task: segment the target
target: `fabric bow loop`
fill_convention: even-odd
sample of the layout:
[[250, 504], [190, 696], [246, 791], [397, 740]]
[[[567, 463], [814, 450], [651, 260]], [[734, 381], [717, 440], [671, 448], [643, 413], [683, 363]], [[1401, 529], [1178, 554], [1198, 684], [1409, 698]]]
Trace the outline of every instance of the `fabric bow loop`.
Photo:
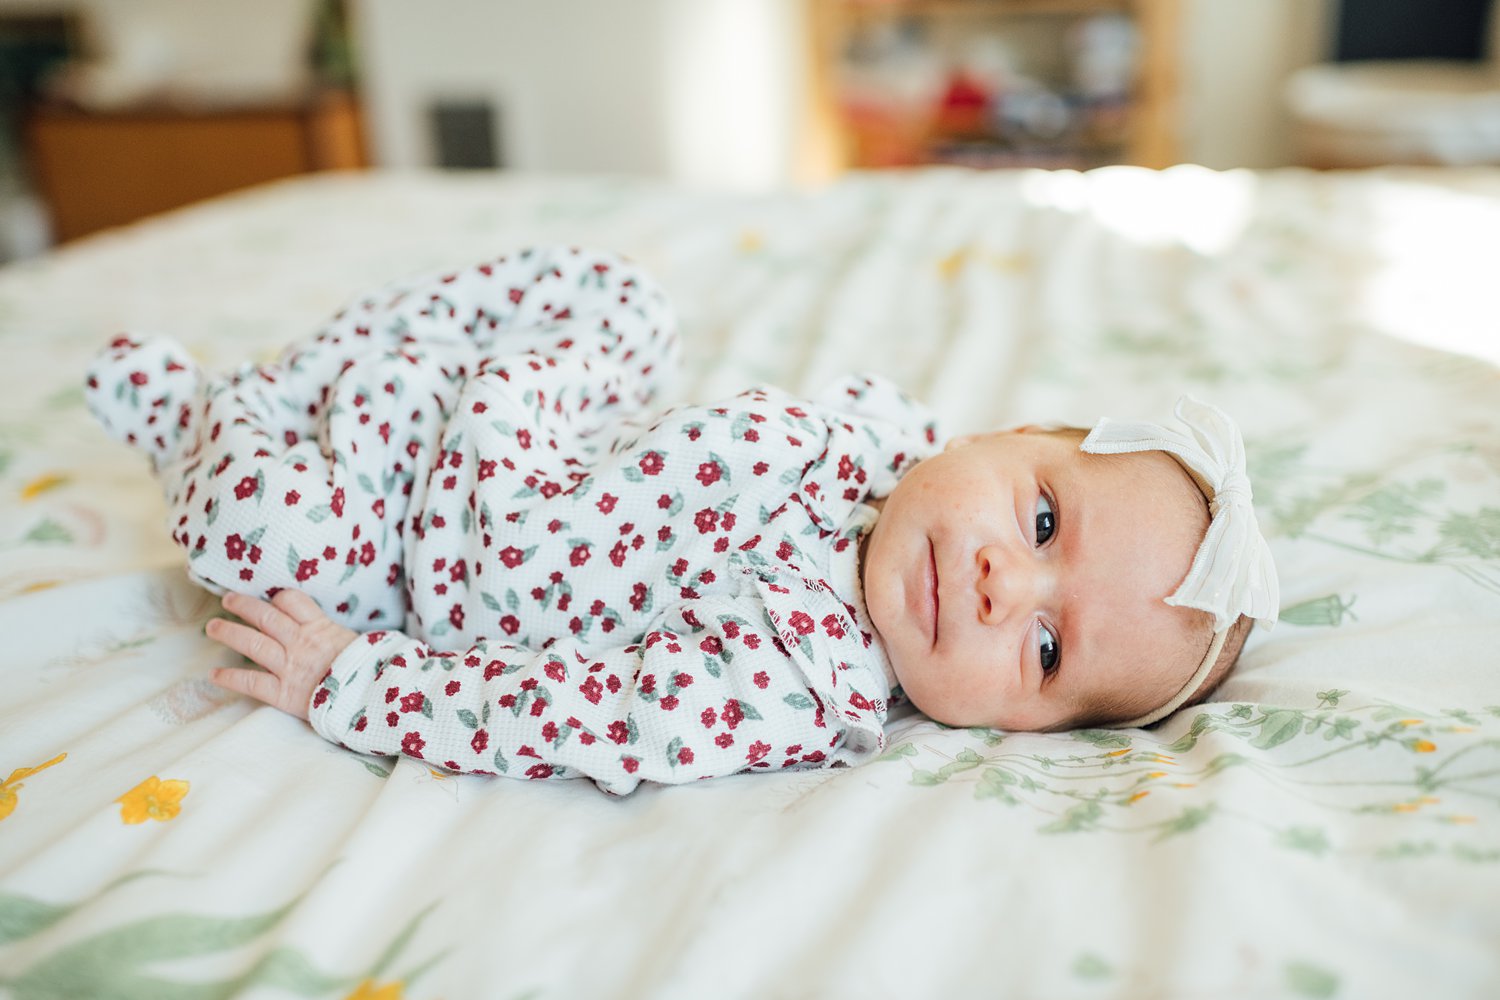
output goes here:
[[1082, 451], [1107, 455], [1160, 449], [1170, 454], [1182, 464], [1209, 499], [1211, 522], [1184, 580], [1166, 600], [1169, 605], [1197, 608], [1213, 615], [1217, 632], [1228, 628], [1243, 614], [1271, 626], [1279, 612], [1279, 587], [1274, 562], [1254, 511], [1242, 435], [1233, 420], [1216, 408], [1184, 394], [1173, 411], [1188, 433], [1155, 423], [1101, 420], [1080, 445]]

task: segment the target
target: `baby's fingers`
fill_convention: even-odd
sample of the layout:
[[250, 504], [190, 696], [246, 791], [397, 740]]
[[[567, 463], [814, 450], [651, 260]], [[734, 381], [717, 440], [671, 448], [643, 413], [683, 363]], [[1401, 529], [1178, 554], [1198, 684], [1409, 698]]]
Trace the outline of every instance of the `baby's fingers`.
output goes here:
[[326, 620], [326, 616], [316, 602], [300, 590], [282, 589], [272, 599], [272, 604], [299, 624], [308, 624]]
[[275, 707], [281, 707], [278, 703], [280, 684], [275, 676], [267, 672], [240, 668], [221, 668], [210, 671], [210, 680], [222, 688], [250, 697]]
[[270, 602], [259, 599], [250, 595], [236, 592], [227, 592], [221, 601], [225, 609], [281, 644], [290, 644], [296, 637], [298, 621], [281, 608]]
[[205, 630], [207, 636], [272, 671], [278, 673], [286, 667], [286, 655], [284, 647], [278, 642], [256, 629], [224, 619], [209, 620]]

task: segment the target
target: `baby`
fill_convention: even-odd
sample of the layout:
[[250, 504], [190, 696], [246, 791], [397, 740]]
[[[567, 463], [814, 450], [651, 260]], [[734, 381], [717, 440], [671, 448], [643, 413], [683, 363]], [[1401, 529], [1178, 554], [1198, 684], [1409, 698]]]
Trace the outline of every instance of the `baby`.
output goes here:
[[946, 725], [1035, 730], [1150, 723], [1209, 694], [1234, 663], [1252, 620], [1276, 617], [1276, 574], [1252, 512], [1239, 431], [1218, 411], [1185, 398], [1177, 412], [1190, 431], [1105, 421], [1092, 431], [1032, 428], [955, 439], [942, 448], [932, 414], [880, 377], [848, 377], [813, 401], [758, 387], [717, 405], [647, 409], [677, 360], [676, 319], [658, 285], [634, 264], [604, 252], [532, 249], [362, 298], [274, 364], [207, 378], [172, 341], [116, 338], [89, 370], [87, 400], [107, 429], [148, 453], [168, 497], [173, 538], [186, 550], [190, 573], [244, 623], [214, 619], [207, 634], [266, 669], [216, 669], [215, 682], [308, 720], [322, 736], [362, 753], [408, 755], [451, 770], [532, 778], [588, 776], [608, 792], [754, 770], [849, 766], [881, 750], [889, 701], [898, 695]]

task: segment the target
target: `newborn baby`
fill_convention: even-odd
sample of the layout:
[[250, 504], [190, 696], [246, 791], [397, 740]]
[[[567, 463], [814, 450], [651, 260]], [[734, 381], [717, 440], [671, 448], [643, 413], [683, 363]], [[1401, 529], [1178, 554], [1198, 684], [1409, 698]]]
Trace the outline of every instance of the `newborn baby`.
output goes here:
[[610, 792], [748, 771], [851, 765], [880, 752], [890, 700], [903, 697], [941, 723], [1021, 729], [1148, 723], [1210, 692], [1232, 665], [1252, 619], [1276, 616], [1276, 574], [1254, 520], [1238, 429], [1218, 411], [1186, 399], [1177, 410], [1189, 431], [1105, 422], [1092, 431], [1027, 427], [947, 443], [926, 409], [879, 376], [846, 377], [810, 401], [763, 386], [720, 403], [652, 412], [649, 405], [677, 361], [676, 319], [657, 283], [632, 263], [605, 252], [543, 247], [366, 295], [276, 362], [210, 378], [171, 340], [116, 338], [89, 370], [87, 400], [106, 429], [150, 455], [191, 573], [243, 621], [214, 620], [207, 633], [265, 669], [217, 669], [214, 681], [308, 720], [322, 736], [363, 753], [407, 755], [450, 770], [531, 778], [588, 777]]

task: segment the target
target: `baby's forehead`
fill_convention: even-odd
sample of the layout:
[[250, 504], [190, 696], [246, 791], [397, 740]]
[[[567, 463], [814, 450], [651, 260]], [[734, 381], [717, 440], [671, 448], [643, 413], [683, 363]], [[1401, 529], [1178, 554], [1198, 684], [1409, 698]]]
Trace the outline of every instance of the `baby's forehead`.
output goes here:
[[1118, 454], [1094, 454], [1074, 447], [1068, 450], [1068, 456], [1082, 473], [1099, 479], [1108, 478], [1123, 480], [1125, 485], [1172, 505], [1172, 509], [1163, 512], [1174, 515], [1199, 514], [1205, 531], [1209, 518], [1208, 500], [1203, 489], [1188, 469], [1168, 452], [1151, 450]]

